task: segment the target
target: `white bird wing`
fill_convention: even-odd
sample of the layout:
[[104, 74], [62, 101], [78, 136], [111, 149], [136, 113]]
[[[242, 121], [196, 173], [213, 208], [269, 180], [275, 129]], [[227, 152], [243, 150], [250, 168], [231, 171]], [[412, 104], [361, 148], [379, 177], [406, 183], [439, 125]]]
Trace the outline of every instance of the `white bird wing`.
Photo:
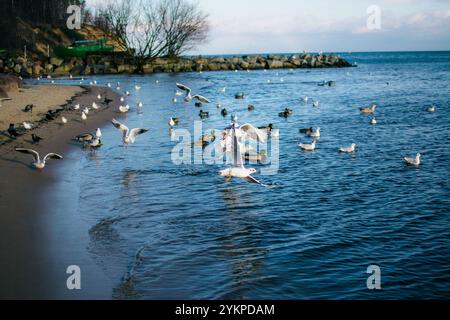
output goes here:
[[253, 183], [262, 185], [262, 183], [250, 175], [242, 179], [250, 183]]
[[227, 159], [231, 159], [231, 165], [235, 167], [239, 167], [243, 168], [244, 166], [243, 153], [242, 147], [236, 134], [236, 130], [234, 127], [229, 133], [231, 136], [231, 147], [226, 150], [228, 155]]
[[247, 137], [255, 141], [260, 140], [261, 142], [265, 142], [265, 134], [260, 130], [252, 125], [247, 123], [241, 126], [240, 129], [241, 130], [245, 133]]
[[188, 87], [182, 84], [178, 83], [176, 83], [176, 85], [179, 89], [188, 92], [186, 93], [190, 93], [192, 90]]
[[130, 140], [135, 140], [137, 136], [145, 133], [149, 131], [149, 129], [148, 129], [135, 128], [130, 131], [129, 136]]
[[60, 155], [55, 153], [50, 153], [48, 154], [44, 157], [43, 163], [44, 161], [44, 164], [47, 160], [51, 159], [60, 160], [64, 158]]
[[34, 150], [30, 149], [16, 148], [15, 150], [18, 152], [31, 155], [34, 157], [36, 163], [40, 161], [39, 153]]
[[199, 95], [195, 95], [193, 98], [193, 99], [197, 99], [199, 101], [203, 103], [210, 103], [210, 100], [203, 96]]
[[112, 123], [118, 130], [122, 132], [124, 137], [127, 136], [128, 132], [129, 132], [129, 128], [126, 126], [117, 121], [118, 120], [113, 119], [112, 122]]

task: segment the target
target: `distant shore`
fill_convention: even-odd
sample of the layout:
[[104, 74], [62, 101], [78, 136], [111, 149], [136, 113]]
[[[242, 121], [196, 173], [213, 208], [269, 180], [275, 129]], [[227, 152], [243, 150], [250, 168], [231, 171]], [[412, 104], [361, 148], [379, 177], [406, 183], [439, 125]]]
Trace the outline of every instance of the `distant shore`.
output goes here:
[[[81, 147], [72, 142], [73, 137], [82, 133], [91, 132], [104, 125], [114, 117], [120, 102], [120, 95], [103, 87], [51, 86], [41, 85], [23, 89], [10, 95], [14, 98], [0, 107], [0, 118], [5, 123], [4, 116], [14, 116], [14, 109], [20, 114], [24, 103], [38, 103], [38, 108], [29, 117], [31, 122], [36, 126], [34, 130], [27, 131], [16, 139], [4, 138], [0, 150], [0, 213], [0, 299], [57, 299], [61, 298], [76, 299], [100, 298], [107, 299], [111, 297], [112, 285], [89, 256], [86, 250], [88, 242], [88, 229], [80, 218], [75, 205], [72, 212], [58, 212], [58, 202], [70, 203], [76, 200], [78, 190], [70, 190], [70, 178], [66, 177], [64, 193], [67, 199], [57, 199], [54, 195], [46, 193], [47, 188], [61, 179], [61, 172], [58, 172], [58, 162], [54, 162], [42, 173], [33, 170], [28, 166], [32, 159], [13, 150], [17, 147], [32, 148], [41, 153], [56, 152], [65, 156], [78, 151]], [[65, 283], [67, 276], [64, 270], [75, 261], [80, 262], [84, 271], [96, 278], [86, 282], [84, 290], [77, 292], [67, 290]], [[104, 106], [98, 111], [91, 111], [86, 122], [80, 120], [80, 111], [71, 111], [72, 104], [79, 104], [83, 107], [92, 105], [99, 93], [114, 101], [108, 106]], [[39, 145], [32, 145], [29, 138], [33, 132], [44, 139]], [[51, 110], [58, 112], [55, 121], [44, 121], [45, 113]], [[69, 122], [63, 126], [60, 119], [63, 115]], [[70, 157], [61, 161], [70, 161]], [[48, 103], [39, 104], [41, 100]], [[1, 130], [5, 129], [3, 123]]]
[[[222, 57], [158, 58], [146, 60], [141, 69], [144, 74], [162, 73], [221, 71], [256, 70], [311, 68], [336, 68], [353, 67], [349, 62], [337, 55], [329, 54], [305, 54], [297, 55], [252, 55], [246, 56]], [[11, 58], [4, 61], [0, 59], [0, 73], [13, 73], [24, 77], [53, 76], [115, 74], [131, 74], [139, 72], [132, 59], [117, 55], [79, 57], [59, 58], [55, 57], [36, 61], [28, 60], [22, 57]]]

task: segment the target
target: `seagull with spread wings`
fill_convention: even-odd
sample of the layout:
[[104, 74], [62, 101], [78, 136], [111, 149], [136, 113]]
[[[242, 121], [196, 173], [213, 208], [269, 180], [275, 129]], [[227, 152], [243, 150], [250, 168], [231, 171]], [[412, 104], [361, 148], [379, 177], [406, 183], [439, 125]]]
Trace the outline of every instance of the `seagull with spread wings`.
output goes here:
[[137, 128], [131, 129], [131, 130], [126, 126], [117, 121], [118, 120], [112, 119], [112, 123], [118, 130], [122, 132], [123, 136], [123, 142], [125, 145], [134, 144], [136, 140], [137, 136], [145, 133], [149, 131], [149, 129], [145, 129]]
[[39, 170], [40, 170], [44, 169], [46, 164], [47, 160], [52, 159], [59, 160], [64, 158], [60, 155], [55, 153], [50, 153], [48, 154], [41, 160], [39, 153], [37, 151], [30, 149], [16, 148], [15, 150], [18, 152], [26, 154], [32, 155], [34, 159], [34, 161], [31, 165], [35, 168]]
[[186, 92], [186, 94], [185, 99], [184, 97], [185, 102], [190, 102], [194, 99], [200, 102], [201, 103], [210, 103], [211, 101], [205, 97], [201, 95], [195, 94], [197, 95], [192, 96], [192, 90], [188, 86], [178, 83], [176, 83], [176, 86], [181, 90], [185, 92]]
[[224, 143], [225, 141], [224, 148], [227, 154], [227, 159], [232, 161], [231, 162], [232, 167], [220, 171], [219, 175], [224, 177], [229, 182], [233, 177], [242, 179], [248, 182], [263, 185], [251, 175], [258, 171], [253, 168], [244, 168], [244, 157], [245, 149], [243, 146], [243, 139], [247, 138], [253, 140], [260, 141], [264, 141], [264, 138], [260, 131], [251, 124], [247, 124], [240, 126], [238, 125], [236, 117], [233, 117], [233, 122], [230, 127], [227, 127], [223, 138]]

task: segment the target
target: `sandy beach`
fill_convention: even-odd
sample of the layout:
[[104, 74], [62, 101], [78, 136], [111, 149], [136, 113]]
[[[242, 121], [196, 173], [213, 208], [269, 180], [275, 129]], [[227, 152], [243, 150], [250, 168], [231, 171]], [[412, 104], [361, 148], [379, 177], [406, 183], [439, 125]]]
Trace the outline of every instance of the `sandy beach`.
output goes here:
[[[9, 95], [13, 100], [4, 102], [0, 110], [0, 129], [6, 131], [10, 123], [15, 123], [18, 128], [22, 121], [30, 121], [36, 127], [16, 139], [12, 139], [5, 134], [1, 135], [0, 156], [0, 242], [0, 299], [35, 299], [66, 298], [73, 299], [98, 298], [110, 298], [112, 289], [107, 278], [103, 279], [104, 286], [99, 286], [92, 281], [86, 281], [86, 290], [75, 292], [68, 291], [65, 282], [67, 278], [65, 267], [73, 263], [64, 259], [58, 250], [64, 250], [65, 257], [72, 257], [74, 261], [81, 262], [90, 275], [98, 280], [104, 276], [87, 254], [86, 249], [88, 230], [77, 214], [76, 210], [51, 216], [46, 208], [57, 206], [59, 201], [76, 201], [76, 190], [70, 189], [70, 180], [67, 184], [67, 199], [54, 199], [51, 194], [46, 194], [46, 188], [59, 179], [58, 162], [54, 161], [41, 173], [30, 168], [31, 157], [15, 152], [16, 147], [32, 148], [41, 153], [54, 152], [64, 155], [81, 147], [71, 141], [75, 135], [94, 131], [112, 119], [118, 107], [120, 96], [107, 88], [91, 87], [40, 85], [23, 88]], [[108, 106], [102, 105], [100, 110], [90, 112], [87, 121], [81, 121], [81, 111], [71, 110], [72, 105], [91, 106], [93, 101], [97, 101], [98, 93], [114, 101]], [[49, 110], [60, 111], [53, 121], [42, 120]], [[31, 145], [31, 137], [32, 132], [45, 139], [38, 145]], [[33, 114], [22, 112], [22, 107], [32, 102], [35, 106]], [[60, 122], [62, 115], [68, 119], [68, 123], [64, 125]]]

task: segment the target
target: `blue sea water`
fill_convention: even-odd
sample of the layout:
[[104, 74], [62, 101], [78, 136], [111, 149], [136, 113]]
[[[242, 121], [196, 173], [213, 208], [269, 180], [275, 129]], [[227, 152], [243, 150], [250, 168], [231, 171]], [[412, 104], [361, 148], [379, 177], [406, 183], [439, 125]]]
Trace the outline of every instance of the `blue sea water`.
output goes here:
[[[392, 53], [341, 54], [350, 62], [358, 62], [358, 67], [342, 69], [286, 70], [160, 74], [141, 76], [96, 76], [98, 84], [120, 81], [123, 89], [133, 92], [128, 101], [133, 108], [127, 117], [118, 115], [118, 119], [131, 127], [149, 127], [152, 131], [140, 137], [135, 145], [125, 148], [121, 145], [119, 132], [110, 125], [103, 127], [104, 147], [94, 153], [81, 151], [72, 153], [61, 167], [79, 188], [78, 213], [90, 227], [89, 253], [115, 285], [113, 297], [120, 299], [421, 299], [450, 298], [450, 147], [450, 52]], [[212, 115], [202, 123], [205, 129], [222, 129], [230, 123], [230, 118], [223, 118], [215, 105], [219, 101], [243, 123], [248, 122], [258, 126], [273, 123], [280, 131], [280, 168], [278, 174], [271, 176], [255, 175], [260, 181], [276, 186], [267, 188], [242, 181], [225, 182], [217, 173], [221, 165], [174, 165], [170, 154], [176, 142], [171, 141], [167, 122], [172, 116], [181, 117], [180, 127], [192, 131], [200, 109], [182, 103], [172, 104], [176, 82], [181, 82], [214, 101], [203, 108]], [[306, 153], [299, 150], [298, 143], [311, 141], [299, 132], [299, 127], [321, 127], [322, 135], [315, 152]], [[367, 267], [376, 264], [381, 268], [381, 290], [367, 290]], [[369, 124], [371, 118], [360, 114], [358, 107], [378, 104], [376, 127]], [[424, 163], [418, 168], [405, 166], [401, 157], [414, 155], [420, 151]], [[336, 148], [357, 143], [357, 152], [352, 155], [338, 153]], [[285, 120], [277, 116], [286, 106], [294, 109], [293, 116]], [[318, 82], [333, 80], [337, 84], [332, 87], [319, 87]], [[431, 104], [437, 105], [437, 112], [432, 114], [424, 111]], [[234, 100], [236, 92], [245, 92], [246, 100]], [[140, 114], [134, 106], [139, 100], [145, 104]], [[320, 100], [320, 108], [312, 108], [311, 100]], [[144, 87], [137, 93], [132, 89], [137, 82]], [[247, 104], [255, 105], [256, 111], [247, 112]], [[307, 105], [301, 100], [304, 96], [312, 98]]]

